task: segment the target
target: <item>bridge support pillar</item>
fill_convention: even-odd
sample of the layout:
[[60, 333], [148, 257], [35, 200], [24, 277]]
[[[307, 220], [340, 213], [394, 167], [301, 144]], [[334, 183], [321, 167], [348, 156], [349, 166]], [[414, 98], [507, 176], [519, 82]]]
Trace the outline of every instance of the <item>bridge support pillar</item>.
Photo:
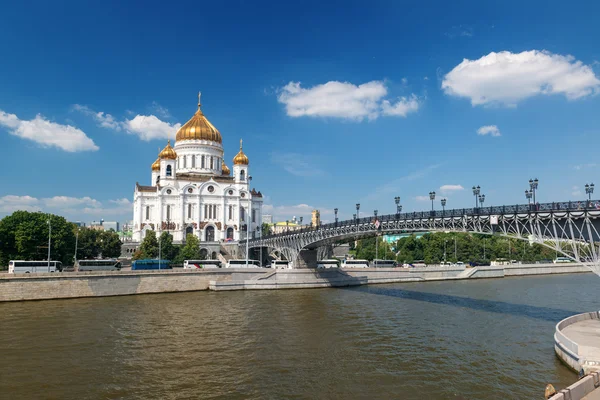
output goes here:
[[318, 259], [317, 254], [317, 249], [302, 249], [299, 254], [297, 258], [297, 262], [294, 268], [316, 268]]

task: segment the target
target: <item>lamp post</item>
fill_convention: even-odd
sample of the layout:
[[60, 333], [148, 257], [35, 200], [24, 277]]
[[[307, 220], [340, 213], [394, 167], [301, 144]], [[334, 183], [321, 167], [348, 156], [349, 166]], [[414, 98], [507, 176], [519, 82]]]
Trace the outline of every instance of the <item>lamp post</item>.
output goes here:
[[338, 208], [334, 208], [335, 218], [335, 224], [337, 228], [338, 218]]
[[249, 189], [252, 178], [253, 177], [249, 176], [247, 177], [248, 185], [248, 192], [247, 190], [248, 198], [248, 208], [250, 211], [250, 215], [247, 215], [247, 219], [248, 219], [247, 223], [246, 234], [246, 268], [248, 267], [249, 255], [249, 238], [251, 218], [251, 206], [250, 191]]
[[434, 202], [436, 194], [434, 190], [433, 192], [429, 192], [429, 197], [432, 203], [432, 213], [434, 210]]
[[530, 189], [532, 193], [533, 199], [533, 203], [535, 206], [536, 202], [536, 193], [538, 186], [539, 181], [536, 177], [535, 179], [530, 179], [529, 181]]
[[[375, 263], [375, 267], [377, 267], [378, 253], [378, 233], [376, 233], [376, 252]], [[374, 210], [374, 213], [375, 221], [377, 221], [378, 210]]]
[[[259, 248], [260, 253], [259, 260], [259, 266], [262, 267], [262, 262], [263, 264], [262, 257], [262, 244]], [[260, 227], [258, 226], [256, 227], [257, 235], [257, 237], [260, 232], [260, 239], [261, 238], [262, 240], [262, 231], [261, 233], [260, 231]]]
[[357, 215], [357, 214], [353, 214], [353, 219], [356, 223]]
[[441, 198], [441, 203], [443, 210], [443, 214], [445, 214], [445, 208], [447, 201], [446, 197], [445, 199], [444, 197], [442, 200]]
[[78, 237], [80, 229], [81, 228], [77, 227], [76, 234], [76, 238], [75, 251], [73, 259], [74, 259], [74, 266], [75, 266], [77, 258], [78, 242]]
[[593, 194], [594, 190], [594, 184], [592, 183], [590, 184], [586, 184], [585, 187], [585, 191], [587, 195], [588, 193], [588, 200], [591, 200], [591, 195]]
[[532, 195], [532, 191], [528, 190], [525, 190], [525, 197], [527, 198], [528, 202], [529, 209], [531, 210], [531, 203]]
[[482, 206], [485, 200], [485, 194], [482, 194], [478, 197], [479, 201], [479, 205]]
[[360, 203], [356, 203], [356, 212], [357, 210], [356, 217], [357, 222], [358, 224], [359, 215]]
[[480, 193], [480, 189], [481, 189], [479, 185], [478, 186], [474, 186], [472, 187], [473, 193], [474, 197], [475, 195], [476, 204], [476, 208], [478, 208], [478, 197]]
[[50, 268], [51, 252], [51, 223], [50, 216], [47, 221], [49, 227], [48, 242], [48, 251], [47, 264], [48, 272], [50, 272]]
[[302, 227], [303, 217], [301, 216], [300, 215], [299, 220], [301, 228], [302, 230]]
[[396, 214], [399, 215], [401, 210], [400, 201], [400, 197], [398, 196], [397, 195], [394, 199], [396, 206]]

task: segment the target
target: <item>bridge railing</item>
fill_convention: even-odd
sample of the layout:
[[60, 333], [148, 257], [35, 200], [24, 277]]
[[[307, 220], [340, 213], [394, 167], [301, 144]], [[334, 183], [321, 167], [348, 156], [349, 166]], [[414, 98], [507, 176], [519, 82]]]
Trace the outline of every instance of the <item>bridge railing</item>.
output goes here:
[[[470, 217], [477, 216], [506, 215], [536, 213], [600, 210], [600, 200], [591, 200], [587, 201], [575, 201], [529, 204], [496, 206], [442, 210], [426, 211], [381, 215], [376, 218], [381, 222], [436, 218]], [[350, 227], [374, 224], [376, 219], [373, 215], [361, 218], [346, 220], [316, 226], [308, 225], [297, 228], [281, 233], [263, 236], [261, 240], [272, 238], [299, 234], [312, 231], [334, 229], [345, 227]]]

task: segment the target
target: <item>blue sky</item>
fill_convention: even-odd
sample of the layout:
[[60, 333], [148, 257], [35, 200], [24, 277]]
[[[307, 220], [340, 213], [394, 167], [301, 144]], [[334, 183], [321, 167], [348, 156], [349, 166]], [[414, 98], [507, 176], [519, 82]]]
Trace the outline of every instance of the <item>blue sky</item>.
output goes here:
[[2, 150], [3, 184], [0, 193], [0, 216], [21, 208], [56, 212], [74, 220], [130, 220], [134, 182], [148, 184], [158, 147], [194, 114], [197, 91], [202, 90], [203, 112], [221, 132], [229, 167], [242, 137], [256, 188], [267, 196], [265, 210], [279, 221], [320, 209], [325, 220], [331, 220], [334, 207], [340, 208], [340, 218], [351, 218], [355, 203], [361, 202], [361, 212], [393, 213], [393, 198], [400, 195], [405, 212], [431, 208], [423, 197], [433, 190], [448, 200], [447, 208], [472, 206], [471, 186], [480, 184], [488, 205], [523, 203], [529, 177], [540, 178], [538, 201], [554, 201], [584, 198], [583, 184], [595, 181], [600, 167], [596, 152], [600, 141], [600, 24], [600, 2], [586, 2], [576, 6], [558, 2], [387, 2], [247, 2], [67, 2], [5, 3], [0, 11], [0, 143]]

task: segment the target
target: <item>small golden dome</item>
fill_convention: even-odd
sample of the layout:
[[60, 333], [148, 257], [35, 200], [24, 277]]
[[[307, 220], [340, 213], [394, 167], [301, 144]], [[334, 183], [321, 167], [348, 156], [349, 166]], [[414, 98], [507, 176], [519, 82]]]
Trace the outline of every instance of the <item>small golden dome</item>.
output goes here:
[[225, 163], [223, 159], [222, 162], [222, 175], [226, 176], [230, 175], [230, 170]]
[[173, 148], [172, 148], [170, 144], [170, 140], [168, 140], [168, 144], [167, 145], [159, 154], [159, 159], [168, 159], [175, 160], [177, 157], [177, 155]]
[[247, 156], [244, 153], [242, 149], [242, 140], [240, 140], [240, 150], [237, 155], [233, 158], [233, 161], [234, 165], [247, 165], [249, 164], [249, 160]]
[[198, 109], [192, 118], [181, 127], [177, 132], [176, 137], [176, 141], [195, 140], [206, 140], [216, 142], [222, 144], [222, 138], [220, 133], [208, 120], [201, 111], [200, 94], [199, 92], [198, 99]]
[[151, 165], [152, 171], [159, 171], [160, 169], [160, 158], [156, 158], [158, 159]]

